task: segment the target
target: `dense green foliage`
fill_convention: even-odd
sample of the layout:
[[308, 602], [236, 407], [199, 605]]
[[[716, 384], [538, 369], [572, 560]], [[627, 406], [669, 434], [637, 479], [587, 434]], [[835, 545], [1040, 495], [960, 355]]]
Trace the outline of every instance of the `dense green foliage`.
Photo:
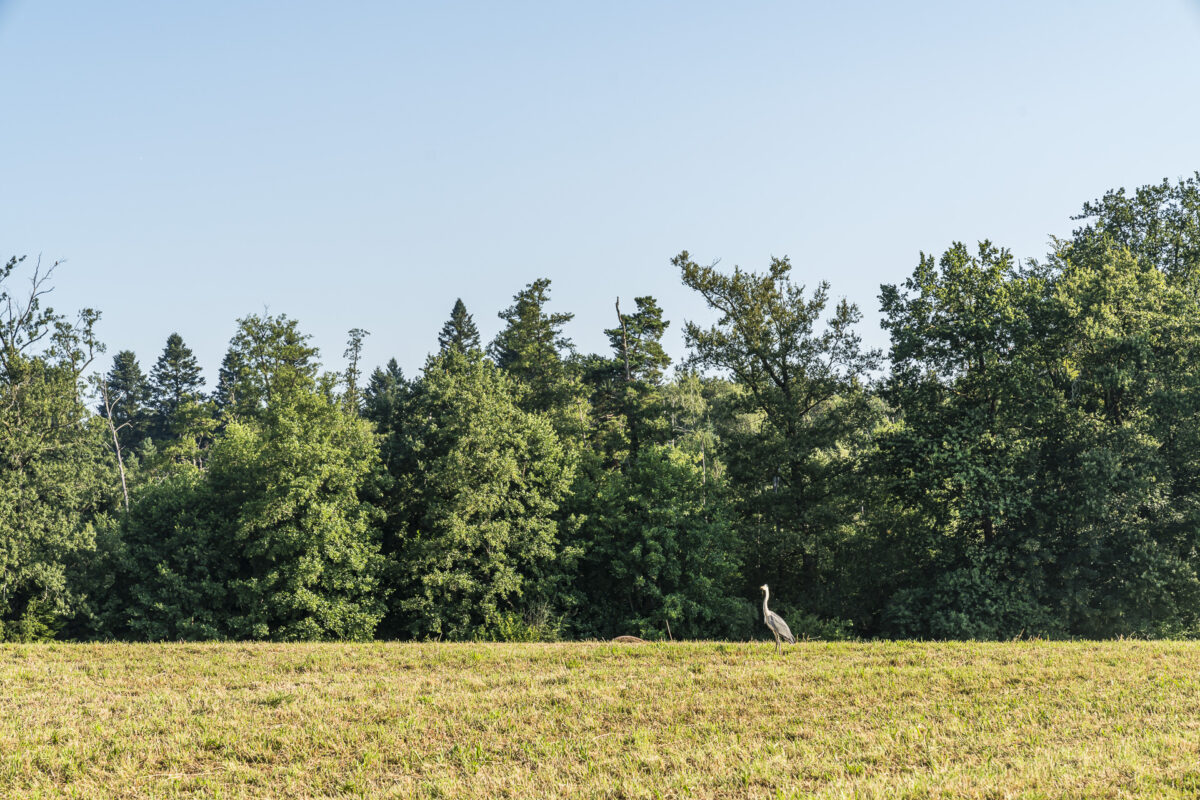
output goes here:
[[503, 634], [514, 618], [527, 619], [550, 602], [545, 581], [552, 580], [560, 553], [555, 511], [571, 484], [574, 465], [547, 419], [519, 408], [514, 382], [475, 348], [465, 352], [453, 347], [430, 359], [422, 375], [406, 395], [389, 435], [394, 438], [388, 463], [396, 522], [387, 547], [394, 564], [394, 599], [390, 624], [393, 634], [457, 638]]
[[212, 446], [203, 471], [185, 463], [160, 482], [148, 483], [123, 521], [119, 592], [112, 614], [116, 632], [149, 639], [255, 638], [281, 640], [370, 639], [382, 615], [382, 557], [372, 509], [358, 497], [378, 458], [369, 424], [347, 411], [325, 386], [301, 380], [274, 394], [254, 418], [231, 422]]
[[1008, 251], [987, 241], [920, 256], [910, 276], [880, 289], [881, 321], [891, 340], [886, 355], [861, 346], [858, 308], [831, 300], [829, 284], [797, 285], [788, 258], [773, 259], [764, 272], [702, 266], [683, 251], [672, 264], [713, 313], [711, 324], [683, 323], [688, 357], [674, 369], [661, 341], [670, 324], [653, 296], [616, 306], [606, 353], [578, 354], [563, 331], [574, 315], [550, 309], [550, 280], [533, 280], [499, 314], [504, 325], [486, 350], [461, 299], [455, 304], [422, 371], [409, 380], [394, 360], [368, 374], [360, 365], [366, 330], [351, 329], [342, 374], [327, 373], [298, 320], [255, 314], [239, 320], [210, 396], [192, 351], [173, 333], [147, 377], [133, 352], [120, 351], [104, 376], [86, 374], [96, 352], [93, 310], [73, 322], [42, 306], [48, 274], [36, 269], [31, 291], [18, 291], [13, 277], [32, 266], [14, 258], [0, 272], [0, 638], [275, 639], [697, 637], [761, 636], [758, 585], [771, 583], [773, 602], [799, 636], [956, 638], [1200, 636], [1200, 177], [1187, 180], [1110, 193], [1084, 205], [1077, 229], [1041, 261], [1017, 262]]
[[23, 261], [13, 257], [0, 270], [0, 640], [29, 640], [52, 636], [86, 609], [87, 582], [82, 567], [95, 538], [95, 526], [114, 505], [116, 485], [105, 441], [106, 432], [98, 417], [90, 417], [83, 398], [83, 375], [97, 346], [91, 331], [98, 315], [86, 310], [75, 324], [42, 304], [50, 271], [35, 268], [29, 295], [12, 294], [12, 277]]
[[748, 547], [745, 558], [754, 584], [796, 585], [792, 596], [803, 595], [809, 609], [834, 617], [840, 607], [831, 574], [838, 570], [857, 531], [860, 498], [855, 490], [869, 435], [878, 417], [862, 381], [877, 362], [877, 354], [863, 351], [853, 328], [861, 316], [855, 307], [842, 300], [824, 326], [821, 319], [827, 304], [828, 285], [820, 284], [810, 295], [790, 281], [790, 262], [775, 258], [765, 276], [736, 270], [731, 277], [694, 263], [685, 251], [675, 259], [685, 284], [701, 293], [710, 306], [722, 314], [716, 325], [706, 330], [690, 322], [684, 331], [696, 365], [728, 372], [742, 390], [731, 410], [743, 420], [739, 429], [730, 433], [725, 457]]

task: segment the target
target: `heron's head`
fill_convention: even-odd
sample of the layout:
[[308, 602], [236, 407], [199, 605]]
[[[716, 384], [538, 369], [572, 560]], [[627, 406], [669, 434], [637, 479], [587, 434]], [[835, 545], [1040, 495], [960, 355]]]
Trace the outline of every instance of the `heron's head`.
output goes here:
[[768, 585], [764, 584], [765, 585], [760, 586], [760, 590], [764, 592], [768, 591]]

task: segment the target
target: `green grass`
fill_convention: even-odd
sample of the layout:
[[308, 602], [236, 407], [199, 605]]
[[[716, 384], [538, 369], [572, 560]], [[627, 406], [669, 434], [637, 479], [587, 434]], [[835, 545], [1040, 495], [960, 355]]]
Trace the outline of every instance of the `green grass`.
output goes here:
[[775, 657], [772, 643], [488, 645], [406, 644], [342, 645], [11, 645], [0, 647], [0, 797], [519, 797], [652, 798], [665, 797], [1195, 797], [1200, 795], [1200, 644], [1126, 641], [1103, 643], [803, 643]]

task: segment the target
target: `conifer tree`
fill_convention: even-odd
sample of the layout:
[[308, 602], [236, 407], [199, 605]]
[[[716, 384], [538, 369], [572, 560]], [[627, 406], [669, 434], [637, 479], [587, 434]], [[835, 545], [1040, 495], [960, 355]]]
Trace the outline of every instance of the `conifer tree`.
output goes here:
[[[122, 449], [134, 451], [149, 434], [150, 412], [148, 405], [150, 388], [146, 375], [142, 372], [134, 351], [122, 350], [114, 356], [112, 368], [104, 378], [110, 400], [113, 426], [118, 432]], [[97, 408], [97, 414], [106, 415], [105, 405], [101, 403]]]
[[219, 369], [217, 387], [213, 394], [213, 399], [220, 417], [225, 420], [236, 405], [237, 399], [237, 385], [242, 368], [240, 355], [237, 351], [230, 349], [224, 355]]
[[363, 392], [361, 416], [374, 425], [379, 458], [372, 475], [364, 489], [364, 496], [383, 516], [378, 521], [385, 547], [393, 549], [406, 498], [394, 491], [395, 477], [402, 469], [399, 459], [413, 443], [404, 440], [403, 410], [413, 387], [393, 357], [384, 368], [377, 368], [373, 371]]
[[386, 368], [377, 368], [372, 372], [367, 386], [364, 390], [364, 416], [375, 423], [380, 432], [386, 432], [394, 422], [396, 414], [408, 385], [402, 370], [394, 358], [388, 361]]
[[478, 331], [472, 317], [467, 311], [464, 302], [459, 298], [455, 303], [452, 310], [450, 319], [445, 323], [438, 337], [440, 352], [444, 352], [451, 347], [455, 347], [464, 352], [480, 348], [480, 339]]
[[735, 269], [732, 274], [696, 264], [685, 250], [673, 260], [685, 284], [698, 292], [721, 317], [708, 329], [688, 321], [684, 330], [693, 366], [730, 373], [744, 390], [742, 412], [758, 415], [756, 430], [728, 455], [729, 476], [740, 497], [744, 531], [758, 540], [746, 559], [751, 584], [794, 581], [803, 585], [807, 610], [827, 617], [840, 612], [840, 599], [829, 592], [832, 582], [825, 577], [844, 538], [845, 522], [862, 507], [853, 500], [860, 481], [856, 473], [879, 413], [863, 384], [880, 359], [879, 352], [863, 349], [855, 328], [861, 316], [856, 306], [842, 300], [822, 325], [828, 302], [828, 283], [821, 282], [811, 293], [792, 282], [790, 260], [774, 257], [766, 274]]
[[154, 413], [150, 433], [157, 441], [165, 438], [168, 434], [172, 419], [185, 401], [199, 401], [204, 382], [197, 359], [178, 333], [171, 333], [162, 353], [150, 374], [150, 405]]
[[533, 282], [515, 296], [513, 305], [497, 315], [507, 323], [490, 345], [489, 352], [496, 364], [519, 382], [527, 390], [521, 406], [530, 411], [547, 412], [564, 403], [570, 395], [563, 354], [572, 350], [571, 340], [562, 335], [562, 327], [574, 317], [571, 313], [547, 313], [545, 307], [549, 300], [550, 280], [543, 278]]
[[361, 404], [362, 394], [359, 384], [361, 373], [360, 365], [363, 343], [370, 332], [360, 328], [353, 328], [348, 333], [347, 347], [343, 354], [347, 361], [347, 366], [344, 376], [346, 388], [344, 399], [347, 407], [357, 412], [361, 412]]
[[661, 339], [670, 323], [662, 319], [662, 310], [652, 296], [635, 297], [636, 312], [629, 314], [620, 314], [619, 301], [617, 305], [621, 326], [605, 330], [617, 359], [623, 363], [628, 362], [628, 379], [655, 385], [661, 384], [663, 372], [671, 362], [661, 344]]
[[661, 394], [663, 370], [671, 363], [661, 344], [661, 338], [669, 324], [662, 319], [662, 311], [652, 296], [635, 297], [636, 311], [631, 314], [621, 314], [619, 299], [616, 306], [620, 326], [605, 330], [613, 349], [613, 358], [607, 361], [610, 380], [600, 383], [609, 389], [593, 400], [599, 409], [609, 409], [613, 418], [620, 422], [621, 436], [631, 456], [636, 456], [642, 441], [656, 438], [665, 441], [666, 427]]

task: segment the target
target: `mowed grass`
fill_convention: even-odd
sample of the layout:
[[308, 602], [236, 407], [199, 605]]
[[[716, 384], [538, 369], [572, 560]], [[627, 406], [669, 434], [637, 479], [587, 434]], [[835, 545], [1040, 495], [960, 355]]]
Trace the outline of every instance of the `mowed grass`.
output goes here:
[[1200, 644], [1125, 641], [1101, 643], [803, 643], [775, 657], [772, 643], [574, 644], [401, 644], [9, 645], [0, 647], [0, 797], [521, 797], [646, 798], [669, 797], [1195, 797], [1200, 795]]

